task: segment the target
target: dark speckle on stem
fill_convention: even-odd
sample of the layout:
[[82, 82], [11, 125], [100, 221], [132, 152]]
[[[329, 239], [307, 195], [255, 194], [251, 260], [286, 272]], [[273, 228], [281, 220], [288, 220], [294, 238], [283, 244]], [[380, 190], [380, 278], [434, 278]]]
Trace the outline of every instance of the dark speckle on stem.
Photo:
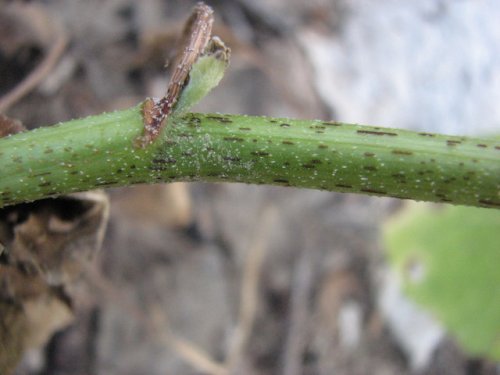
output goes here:
[[308, 169], [314, 169], [317, 167], [313, 164], [303, 164], [302, 167]]
[[270, 155], [270, 153], [269, 152], [261, 151], [253, 151], [252, 150], [251, 155], [262, 157], [265, 157]]
[[99, 182], [94, 185], [102, 187], [107, 187], [115, 185], [119, 183], [119, 181], [106, 181], [104, 182]]
[[478, 202], [483, 205], [487, 207], [495, 207], [500, 208], [500, 201], [496, 202], [490, 200], [486, 200], [482, 199], [484, 200], [479, 200]]
[[222, 158], [226, 161], [233, 162], [240, 162], [242, 158], [229, 156], [225, 156]]
[[387, 192], [385, 191], [379, 190], [368, 188], [363, 188], [359, 190], [362, 192], [364, 192], [373, 194], [382, 195], [387, 195]]
[[273, 182], [281, 184], [284, 184], [289, 185], [289, 180], [285, 179], [274, 179]]
[[383, 131], [365, 130], [357, 130], [357, 133], [360, 134], [372, 135], [379, 136], [396, 136], [399, 134], [392, 132]]
[[392, 150], [392, 154], [399, 155], [406, 155], [408, 156], [413, 155], [413, 152], [405, 150], [395, 149], [396, 150]]
[[154, 164], [174, 164], [178, 161], [174, 158], [156, 158], [152, 160]]
[[207, 120], [208, 119], [214, 120], [221, 123], [232, 123], [232, 120], [229, 118], [222, 116], [212, 115], [206, 116]]

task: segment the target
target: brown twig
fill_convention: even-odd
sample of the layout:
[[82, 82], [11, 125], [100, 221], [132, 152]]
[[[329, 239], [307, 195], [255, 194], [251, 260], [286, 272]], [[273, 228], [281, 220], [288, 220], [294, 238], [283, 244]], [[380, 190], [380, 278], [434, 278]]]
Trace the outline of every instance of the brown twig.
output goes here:
[[292, 375], [296, 375], [304, 373], [302, 358], [309, 338], [310, 330], [310, 301], [315, 281], [317, 262], [317, 256], [314, 250], [317, 246], [311, 239], [316, 237], [313, 234], [315, 229], [309, 228], [307, 232], [310, 236], [305, 236], [304, 246], [297, 260], [293, 274], [293, 278], [291, 288], [291, 307], [289, 316], [288, 329], [286, 340], [284, 347], [283, 362], [283, 372]]
[[51, 71], [59, 60], [63, 53], [67, 45], [68, 40], [64, 34], [60, 33], [51, 47], [47, 55], [41, 63], [23, 80], [12, 90], [8, 93], [0, 98], [0, 113], [4, 112], [23, 97], [33, 90]]
[[251, 237], [255, 239], [248, 250], [243, 277], [241, 289], [241, 299], [238, 323], [232, 338], [232, 343], [226, 361], [226, 367], [231, 374], [238, 367], [251, 334], [258, 306], [258, 290], [261, 271], [269, 239], [269, 235], [273, 227], [272, 223], [276, 218], [276, 210], [271, 207], [265, 209], [262, 215], [262, 219]]
[[189, 363], [193, 365], [196, 369], [205, 373], [213, 375], [227, 375], [229, 374], [223, 366], [215, 361], [203, 351], [201, 351], [198, 347], [187, 341], [178, 337], [171, 335], [168, 342], [170, 346], [174, 349], [176, 353]]
[[150, 328], [154, 328], [155, 338], [160, 342], [168, 346], [180, 357], [199, 371], [212, 375], [229, 375], [223, 365], [211, 358], [209, 354], [194, 344], [172, 333], [169, 328], [168, 319], [166, 314], [162, 309], [154, 305], [150, 309], [150, 317], [149, 322]]

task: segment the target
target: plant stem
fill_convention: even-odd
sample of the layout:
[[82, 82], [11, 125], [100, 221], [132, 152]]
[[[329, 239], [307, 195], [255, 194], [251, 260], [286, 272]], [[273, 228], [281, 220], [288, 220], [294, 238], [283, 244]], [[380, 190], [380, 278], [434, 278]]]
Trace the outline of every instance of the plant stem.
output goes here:
[[487, 207], [500, 207], [500, 142], [495, 140], [440, 135], [312, 120], [296, 120], [234, 115], [192, 114], [172, 116], [161, 139], [145, 149], [133, 147], [134, 140], [142, 133], [143, 121], [140, 105], [131, 109], [89, 117], [10, 136], [0, 140], [0, 207], [72, 192], [136, 184], [179, 181], [241, 182], [256, 184], [272, 184], [420, 200]]

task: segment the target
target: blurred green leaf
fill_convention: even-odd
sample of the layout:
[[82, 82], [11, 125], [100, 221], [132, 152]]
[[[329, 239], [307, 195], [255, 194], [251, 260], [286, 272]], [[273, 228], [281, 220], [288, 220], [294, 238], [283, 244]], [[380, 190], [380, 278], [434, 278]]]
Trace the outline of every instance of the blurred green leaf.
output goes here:
[[500, 360], [500, 212], [495, 210], [457, 206], [438, 207], [425, 204], [415, 204], [408, 207], [384, 226], [384, 240], [390, 265], [402, 276], [404, 292], [411, 298], [432, 312], [435, 316], [470, 354], [484, 356], [494, 360]]

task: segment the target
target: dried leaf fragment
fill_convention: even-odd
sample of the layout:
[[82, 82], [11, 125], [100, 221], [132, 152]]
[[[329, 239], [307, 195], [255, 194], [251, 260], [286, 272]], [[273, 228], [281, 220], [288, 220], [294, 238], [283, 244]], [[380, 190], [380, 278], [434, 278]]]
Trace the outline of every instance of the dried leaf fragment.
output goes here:
[[13, 119], [3, 114], [0, 114], [0, 138], [13, 134], [19, 133], [25, 130], [24, 126], [22, 124], [19, 120]]
[[108, 200], [104, 193], [90, 192], [30, 203], [10, 206], [0, 210], [0, 239], [3, 249], [0, 253], [0, 374], [9, 374], [15, 367], [26, 349], [42, 345], [49, 339], [54, 332], [64, 327], [73, 319], [73, 303], [72, 286], [81, 278], [86, 262], [92, 259], [96, 251], [100, 248], [109, 213]]
[[[150, 98], [146, 99], [143, 105], [144, 130], [142, 136], [137, 139], [136, 145], [140, 147], [145, 147], [155, 141], [158, 137], [162, 129], [165, 125], [168, 117], [172, 112], [178, 101], [183, 89], [189, 80], [190, 72], [197, 60], [207, 52], [207, 47], [212, 39], [211, 34], [213, 22], [213, 9], [201, 2], [195, 6], [191, 15], [186, 24], [181, 41], [182, 47], [179, 51], [171, 78], [165, 96], [157, 100]], [[211, 43], [210, 48], [217, 43]]]

